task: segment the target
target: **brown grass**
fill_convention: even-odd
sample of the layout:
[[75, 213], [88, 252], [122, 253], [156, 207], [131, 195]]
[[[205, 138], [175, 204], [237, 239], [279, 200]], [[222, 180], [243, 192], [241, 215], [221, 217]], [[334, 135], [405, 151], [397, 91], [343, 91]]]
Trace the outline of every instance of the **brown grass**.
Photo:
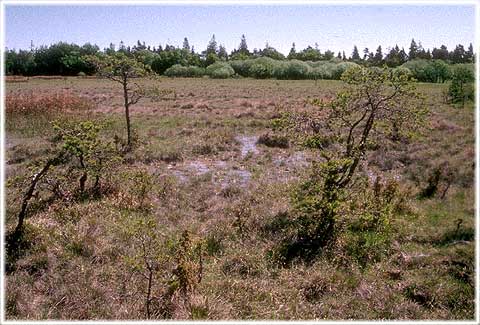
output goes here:
[[55, 76], [37, 75], [39, 76], [34, 76], [30, 77], [33, 79], [48, 80], [63, 80], [69, 78], [65, 76], [59, 76], [53, 75]]
[[5, 78], [5, 82], [10, 83], [28, 82], [29, 78], [28, 77], [18, 76], [6, 76]]
[[71, 91], [65, 90], [51, 93], [40, 93], [32, 91], [20, 93], [10, 93], [5, 96], [5, 102], [6, 114], [48, 114], [84, 110], [88, 109], [92, 107], [92, 102], [86, 98], [78, 96]]

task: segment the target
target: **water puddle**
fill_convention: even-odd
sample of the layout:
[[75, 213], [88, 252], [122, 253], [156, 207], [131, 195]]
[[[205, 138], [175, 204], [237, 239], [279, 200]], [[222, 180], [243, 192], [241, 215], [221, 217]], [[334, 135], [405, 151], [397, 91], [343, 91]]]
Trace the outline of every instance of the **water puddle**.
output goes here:
[[193, 161], [189, 163], [189, 167], [188, 168], [193, 171], [196, 175], [202, 175], [210, 171], [210, 170], [203, 162], [197, 161]]
[[181, 165], [170, 165], [167, 167], [172, 175], [176, 177], [182, 183], [188, 182], [191, 177], [200, 176], [210, 172], [212, 173], [212, 182], [219, 185], [223, 188], [233, 184], [243, 187], [247, 186], [251, 179], [251, 172], [241, 167], [229, 164], [225, 161], [220, 160], [216, 161], [197, 161], [191, 161]]
[[234, 138], [241, 143], [241, 157], [244, 158], [246, 157], [248, 153], [258, 154], [259, 150], [257, 149], [256, 144], [258, 140], [258, 136], [247, 136], [241, 135], [243, 136], [238, 136]]
[[240, 186], [243, 187], [247, 186], [247, 185], [251, 179], [251, 174], [252, 173], [247, 170], [237, 169], [236, 171], [235, 169], [229, 171], [226, 176], [220, 183], [223, 189], [224, 188], [231, 184], [235, 184]]
[[286, 157], [282, 157], [280, 156], [274, 159], [274, 162], [277, 167], [298, 168], [304, 168], [309, 166], [309, 164], [307, 160], [307, 158], [304, 152], [296, 152]]

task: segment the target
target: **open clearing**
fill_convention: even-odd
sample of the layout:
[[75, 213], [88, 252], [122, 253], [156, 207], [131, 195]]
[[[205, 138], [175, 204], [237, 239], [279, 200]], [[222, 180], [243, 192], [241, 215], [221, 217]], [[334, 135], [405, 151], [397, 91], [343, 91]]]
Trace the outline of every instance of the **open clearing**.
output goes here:
[[[292, 144], [287, 148], [268, 147], [256, 142], [261, 135], [271, 132], [271, 121], [284, 109], [308, 108], [307, 98], [330, 98], [343, 86], [340, 81], [293, 81], [238, 79], [161, 79], [157, 81], [159, 87], [175, 91], [154, 100], [144, 98], [131, 108], [132, 124], [139, 140], [136, 147], [116, 169], [117, 174], [138, 169], [150, 174], [153, 182], [146, 200], [165, 238], [178, 238], [185, 229], [208, 243], [201, 278], [188, 306], [178, 297], [170, 296], [168, 311], [164, 308], [169, 276], [168, 266], [162, 265], [152, 289], [154, 300], [151, 307], [156, 318], [217, 319], [472, 319], [474, 315], [474, 111], [472, 107], [456, 108], [443, 102], [444, 84], [418, 84], [418, 89], [425, 94], [430, 112], [428, 129], [410, 143], [385, 144], [367, 157], [360, 171], [372, 183], [376, 177], [397, 180], [411, 211], [390, 220], [394, 230], [391, 246], [383, 258], [365, 266], [345, 257], [320, 257], [314, 264], [296, 263], [289, 267], [279, 267], [267, 258], [268, 252], [278, 240], [283, 213], [289, 210], [292, 190], [308, 172], [311, 162], [320, 159], [312, 152]], [[126, 180], [114, 194], [92, 201], [53, 204], [29, 216], [28, 223], [36, 234], [32, 246], [16, 263], [15, 269], [6, 276], [6, 310], [8, 319], [145, 319], [144, 303], [145, 279], [132, 271], [124, 256], [129, 256], [135, 238], [123, 234], [118, 225], [135, 212], [129, 206], [129, 188]], [[49, 141], [53, 134], [49, 122], [55, 118], [79, 120], [92, 119], [104, 122], [106, 136], [125, 136], [122, 89], [112, 81], [71, 77], [57, 80], [31, 79], [27, 82], [6, 84], [7, 95], [63, 93], [75, 95], [91, 103], [91, 109], [52, 116], [6, 116], [6, 181], [11, 183], [18, 175], [32, 174], [29, 165], [48, 153]], [[455, 175], [446, 195], [422, 200], [417, 199], [433, 170], [446, 163]], [[22, 191], [7, 186], [6, 219], [7, 230], [14, 226]]]

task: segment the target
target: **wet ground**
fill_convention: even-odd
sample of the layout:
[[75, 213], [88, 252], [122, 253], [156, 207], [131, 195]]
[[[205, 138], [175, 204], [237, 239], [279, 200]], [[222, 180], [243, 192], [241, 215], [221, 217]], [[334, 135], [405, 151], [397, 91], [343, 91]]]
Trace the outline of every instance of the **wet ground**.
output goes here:
[[[257, 145], [258, 136], [254, 135], [239, 135], [235, 137], [239, 144], [239, 151], [234, 155], [234, 159], [224, 160], [205, 159], [187, 160], [180, 163], [171, 164], [167, 167], [170, 173], [174, 175], [179, 182], [188, 182], [191, 178], [206, 175], [211, 176], [211, 180], [214, 184], [219, 185], [223, 188], [234, 185], [242, 187], [246, 187], [252, 181], [254, 167], [262, 167], [262, 162], [265, 157], [272, 153], [266, 151], [262, 146]], [[299, 169], [309, 167], [308, 158], [306, 152], [297, 152], [291, 153], [286, 150], [276, 149], [277, 153], [270, 158], [276, 168], [270, 168], [262, 173], [262, 177], [266, 177], [278, 181], [284, 181], [298, 177], [295, 172]]]

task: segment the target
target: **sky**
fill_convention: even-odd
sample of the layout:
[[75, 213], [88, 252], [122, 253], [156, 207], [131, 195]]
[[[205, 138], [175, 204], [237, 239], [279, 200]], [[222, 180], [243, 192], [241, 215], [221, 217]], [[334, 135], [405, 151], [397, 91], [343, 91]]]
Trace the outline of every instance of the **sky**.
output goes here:
[[32, 40], [34, 46], [47, 45], [62, 41], [81, 45], [88, 42], [96, 44], [102, 49], [109, 46], [111, 42], [118, 45], [121, 40], [127, 45], [135, 45], [138, 39], [153, 47], [167, 44], [181, 46], [185, 36], [198, 52], [204, 50], [214, 33], [218, 44], [224, 44], [228, 52], [239, 46], [241, 35], [245, 34], [249, 50], [264, 48], [267, 43], [286, 55], [295, 41], [297, 51], [316, 43], [322, 52], [329, 49], [335, 52], [344, 51], [350, 55], [355, 44], [361, 53], [366, 46], [374, 53], [379, 44], [384, 50], [397, 44], [408, 52], [412, 38], [421, 42], [425, 49], [446, 45], [450, 51], [458, 44], [462, 44], [467, 48], [470, 43], [474, 43], [475, 9], [474, 5], [385, 5], [256, 5], [127, 5], [17, 5], [5, 4], [5, 46], [11, 49], [29, 49]]

